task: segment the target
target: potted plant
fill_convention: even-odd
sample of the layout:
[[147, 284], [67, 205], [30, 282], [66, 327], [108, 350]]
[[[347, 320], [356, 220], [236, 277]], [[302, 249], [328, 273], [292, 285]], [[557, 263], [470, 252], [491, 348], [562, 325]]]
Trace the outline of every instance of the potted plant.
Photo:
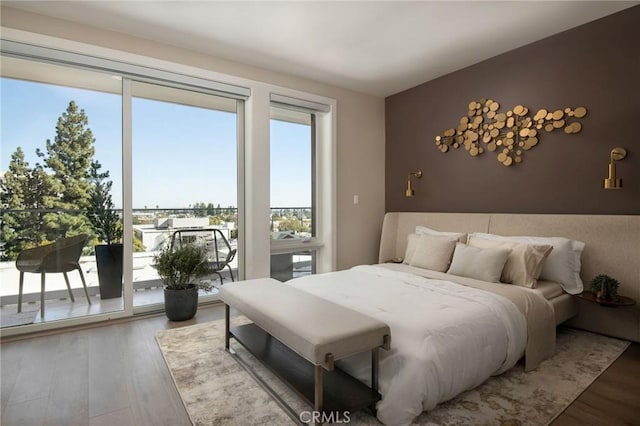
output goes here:
[[112, 181], [108, 180], [109, 172], [100, 173], [101, 164], [95, 160], [91, 165], [90, 178], [93, 184], [90, 195], [87, 216], [99, 240], [106, 244], [98, 244], [94, 247], [98, 273], [100, 295], [101, 299], [122, 297], [123, 253], [123, 244], [121, 243], [123, 234], [122, 226], [118, 214], [115, 212], [111, 194]]
[[613, 301], [617, 300], [617, 292], [619, 285], [619, 281], [609, 276], [604, 274], [600, 274], [593, 278], [591, 282], [591, 286], [593, 291], [598, 299], [608, 301]]
[[198, 305], [198, 289], [208, 290], [212, 287], [211, 283], [199, 279], [208, 274], [209, 270], [205, 248], [192, 244], [183, 244], [177, 247], [173, 247], [169, 244], [160, 252], [154, 256], [154, 265], [165, 286], [164, 290], [165, 312], [168, 318], [173, 321], [182, 321], [190, 319], [196, 314]]

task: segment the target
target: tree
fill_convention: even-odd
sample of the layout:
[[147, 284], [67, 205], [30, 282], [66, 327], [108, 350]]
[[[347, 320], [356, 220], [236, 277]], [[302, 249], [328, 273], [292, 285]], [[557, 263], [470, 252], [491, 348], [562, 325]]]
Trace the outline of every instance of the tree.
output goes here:
[[287, 218], [279, 222], [279, 228], [278, 226], [279, 231], [286, 231], [305, 232], [309, 232], [309, 228], [303, 224], [301, 220], [296, 218]]
[[206, 209], [206, 215], [209, 216], [213, 216], [216, 214], [216, 210], [213, 204], [211, 202], [207, 204]]
[[51, 170], [51, 178], [60, 185], [52, 207], [58, 211], [45, 214], [43, 219], [47, 238], [51, 240], [61, 236], [85, 233], [91, 233], [91, 226], [86, 217], [81, 211], [87, 208], [89, 204], [91, 184], [90, 179], [90, 168], [95, 150], [94, 145], [95, 139], [91, 131], [88, 127], [88, 119], [84, 111], [78, 107], [74, 101], [70, 101], [66, 111], [58, 118], [56, 126], [56, 135], [53, 142], [49, 138], [46, 142], [46, 153], [36, 150], [37, 155], [42, 158], [45, 166]]
[[194, 216], [199, 217], [205, 217], [207, 214], [207, 207], [205, 203], [203, 202], [195, 202], [193, 206], [193, 212]]
[[61, 187], [46, 173], [41, 165], [37, 163], [32, 169], [26, 161], [21, 147], [18, 147], [11, 157], [8, 169], [0, 182], [0, 201], [3, 211], [0, 238], [3, 242], [3, 258], [14, 260], [22, 250], [46, 243], [48, 239], [44, 222], [45, 210], [53, 207], [55, 195]]
[[87, 210], [87, 217], [98, 237], [100, 241], [106, 242], [108, 244], [118, 243], [122, 239], [123, 229], [118, 214], [115, 212], [111, 194], [112, 180], [107, 180], [109, 177], [109, 172], [100, 172], [101, 164], [96, 160], [91, 163], [90, 177], [93, 187], [90, 192], [89, 203]]

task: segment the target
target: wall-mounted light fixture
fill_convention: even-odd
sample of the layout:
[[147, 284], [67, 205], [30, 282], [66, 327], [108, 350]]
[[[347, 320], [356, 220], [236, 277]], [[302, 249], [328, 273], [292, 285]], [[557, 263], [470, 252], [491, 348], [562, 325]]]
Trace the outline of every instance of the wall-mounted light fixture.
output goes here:
[[412, 187], [411, 181], [411, 177], [412, 175], [419, 179], [421, 178], [423, 174], [421, 170], [417, 170], [419, 171], [409, 173], [408, 175], [407, 182], [407, 187], [405, 192], [405, 196], [408, 197], [412, 197], [415, 195], [415, 191]]
[[616, 177], [616, 166], [614, 161], [619, 161], [625, 158], [627, 153], [626, 149], [621, 147], [617, 147], [612, 149], [610, 155], [610, 161], [608, 169], [608, 178], [604, 179], [604, 189], [618, 189], [622, 188], [622, 179]]

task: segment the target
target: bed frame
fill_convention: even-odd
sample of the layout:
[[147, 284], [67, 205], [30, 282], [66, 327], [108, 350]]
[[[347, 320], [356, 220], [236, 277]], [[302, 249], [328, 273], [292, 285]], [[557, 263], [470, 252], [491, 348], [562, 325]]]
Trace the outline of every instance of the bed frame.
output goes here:
[[[379, 263], [397, 257], [404, 256], [408, 234], [412, 233], [417, 225], [427, 226], [440, 231], [467, 232], [481, 232], [506, 235], [556, 236], [579, 240], [586, 243], [582, 258], [582, 269], [581, 276], [586, 290], [593, 276], [604, 273], [620, 280], [619, 294], [630, 297], [640, 302], [640, 215], [569, 215], [513, 214], [452, 213], [391, 212], [385, 215], [379, 253]], [[552, 300], [556, 313], [556, 323], [566, 322], [570, 326], [624, 339], [640, 342], [640, 306], [610, 308], [565, 294]]]

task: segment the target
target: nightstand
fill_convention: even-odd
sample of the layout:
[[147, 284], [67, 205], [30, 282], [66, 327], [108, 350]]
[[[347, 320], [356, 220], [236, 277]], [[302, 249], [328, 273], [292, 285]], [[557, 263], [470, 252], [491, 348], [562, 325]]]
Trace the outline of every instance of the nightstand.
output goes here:
[[597, 298], [595, 292], [591, 291], [585, 291], [576, 295], [576, 296], [584, 300], [591, 302], [600, 304], [602, 306], [608, 307], [631, 306], [636, 304], [635, 300], [629, 297], [621, 296], [617, 296], [617, 300], [601, 300]]

